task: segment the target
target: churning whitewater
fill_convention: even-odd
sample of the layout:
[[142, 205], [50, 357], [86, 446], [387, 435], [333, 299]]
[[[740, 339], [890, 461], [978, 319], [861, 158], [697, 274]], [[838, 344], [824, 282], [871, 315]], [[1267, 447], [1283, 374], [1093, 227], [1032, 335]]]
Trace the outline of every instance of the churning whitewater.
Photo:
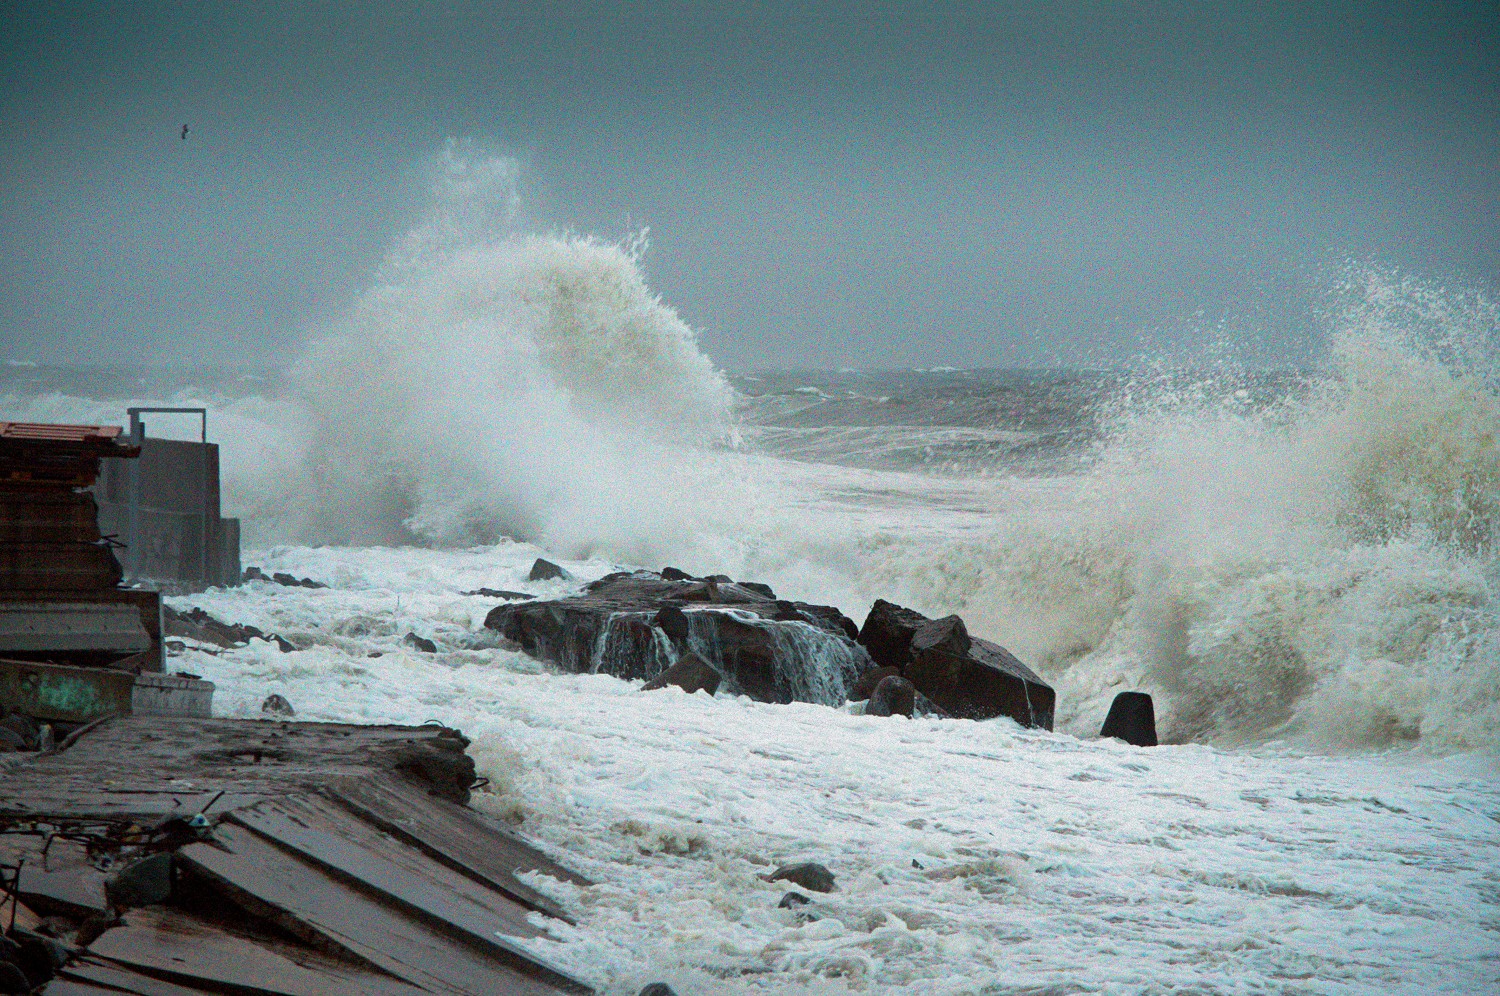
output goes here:
[[[489, 786], [478, 801], [600, 884], [588, 890], [538, 882], [578, 915], [577, 928], [557, 928], [547, 954], [613, 994], [668, 976], [692, 992], [1478, 992], [1496, 983], [1500, 908], [1492, 857], [1500, 843], [1500, 566], [1500, 312], [1489, 296], [1354, 270], [1328, 294], [1326, 362], [1316, 371], [910, 372], [725, 376], [644, 277], [645, 235], [620, 243], [520, 227], [514, 164], [453, 145], [441, 159], [431, 214], [395, 248], [374, 284], [275, 381], [197, 381], [138, 398], [132, 379], [102, 390], [12, 367], [6, 404], [15, 419], [117, 422], [126, 403], [206, 403], [225, 466], [226, 513], [244, 517], [252, 562], [328, 582], [320, 592], [255, 583], [178, 600], [292, 638], [301, 651], [186, 649], [178, 666], [216, 681], [221, 711], [248, 716], [274, 691], [311, 719], [450, 723], [466, 730]], [[652, 692], [602, 675], [555, 676], [482, 629], [489, 602], [460, 593], [486, 586], [557, 596], [620, 566], [668, 566], [771, 583], [782, 596], [838, 605], [857, 620], [878, 596], [936, 615], [961, 613], [973, 633], [1003, 643], [1057, 688], [1056, 735], [990, 722], [873, 719], [846, 708]], [[798, 857], [825, 861], [841, 881], [818, 920], [800, 924], [757, 873]], [[1115, 693], [1151, 692], [1165, 747], [1147, 753], [1092, 739]], [[563, 559], [579, 581], [526, 582], [535, 555]], [[410, 629], [438, 642], [433, 655], [400, 644]]]

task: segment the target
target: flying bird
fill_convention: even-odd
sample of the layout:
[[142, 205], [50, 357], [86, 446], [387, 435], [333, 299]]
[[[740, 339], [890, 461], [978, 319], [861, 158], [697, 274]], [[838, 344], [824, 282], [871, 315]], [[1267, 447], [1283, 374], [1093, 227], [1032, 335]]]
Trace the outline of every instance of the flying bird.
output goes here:
[[187, 139], [189, 131], [189, 127], [187, 124], [183, 124], [181, 131], [181, 138], [184, 142]]

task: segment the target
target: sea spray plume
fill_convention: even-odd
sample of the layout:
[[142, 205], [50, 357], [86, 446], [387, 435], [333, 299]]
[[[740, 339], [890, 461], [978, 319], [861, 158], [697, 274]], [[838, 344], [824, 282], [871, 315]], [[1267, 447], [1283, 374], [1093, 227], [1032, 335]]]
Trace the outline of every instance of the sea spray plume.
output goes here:
[[330, 335], [311, 345], [296, 373], [315, 424], [315, 448], [307, 469], [312, 496], [303, 509], [302, 538], [322, 542], [415, 542], [457, 544], [491, 541], [502, 534], [552, 543], [567, 551], [609, 550], [619, 557], [636, 552], [652, 530], [673, 531], [673, 477], [687, 447], [721, 440], [729, 433], [730, 390], [696, 343], [696, 334], [647, 287], [639, 267], [644, 235], [622, 245], [568, 234], [532, 235], [514, 230], [516, 169], [510, 161], [475, 163], [460, 146], [449, 146], [440, 162], [432, 212], [402, 243], [382, 272], [383, 283], [363, 294]]
[[1090, 472], [1073, 482], [1044, 482], [1048, 494], [1021, 514], [1000, 515], [989, 538], [936, 550], [870, 543], [866, 586], [902, 594], [919, 607], [962, 612], [976, 631], [995, 633], [1046, 674], [1058, 690], [1060, 728], [1087, 735], [1096, 730], [1114, 694], [1123, 689], [1155, 692], [1163, 739], [1232, 745], [1280, 739], [1326, 749], [1412, 744], [1436, 752], [1500, 749], [1500, 574], [1494, 550], [1500, 408], [1494, 393], [1496, 313], [1485, 294], [1444, 294], [1415, 282], [1370, 279], [1336, 318], [1328, 371], [1291, 386], [1278, 403], [1248, 403], [1261, 387], [1221, 369], [1197, 384], [1164, 378], [1165, 401], [1142, 389], [1110, 415], [1112, 430]]

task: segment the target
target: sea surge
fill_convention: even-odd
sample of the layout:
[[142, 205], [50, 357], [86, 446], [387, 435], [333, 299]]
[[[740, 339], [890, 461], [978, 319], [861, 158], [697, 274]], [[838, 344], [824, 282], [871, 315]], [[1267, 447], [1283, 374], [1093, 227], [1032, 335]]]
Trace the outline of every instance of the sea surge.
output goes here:
[[[760, 446], [741, 421], [749, 405], [700, 347], [696, 331], [652, 291], [644, 274], [645, 235], [619, 242], [518, 227], [515, 164], [452, 145], [436, 166], [432, 208], [338, 321], [313, 335], [276, 394], [204, 384], [141, 400], [208, 403], [212, 436], [223, 443], [226, 504], [255, 548], [331, 545], [472, 548], [518, 539], [572, 560], [685, 569], [769, 582], [786, 596], [835, 603], [857, 619], [878, 596], [933, 614], [962, 613], [974, 633], [1002, 642], [1057, 686], [1059, 729], [1091, 736], [1119, 690], [1153, 693], [1163, 740], [1318, 751], [1405, 748], [1440, 754], [1500, 750], [1500, 573], [1495, 552], [1500, 509], [1500, 320], [1489, 297], [1376, 273], [1351, 272], [1329, 294], [1326, 361], [1318, 370], [1270, 381], [1243, 370], [1112, 372], [1077, 410], [1090, 429], [1071, 459], [1044, 473], [996, 464], [976, 473], [858, 466], [858, 426], [837, 425], [838, 463], [816, 460], [817, 411], [832, 382], [798, 395], [797, 458]], [[118, 421], [123, 402], [52, 391], [6, 398], [12, 418]], [[1027, 432], [984, 409], [961, 424], [882, 425], [880, 438], [1017, 440]], [[872, 411], [887, 403], [850, 374], [842, 387]]]

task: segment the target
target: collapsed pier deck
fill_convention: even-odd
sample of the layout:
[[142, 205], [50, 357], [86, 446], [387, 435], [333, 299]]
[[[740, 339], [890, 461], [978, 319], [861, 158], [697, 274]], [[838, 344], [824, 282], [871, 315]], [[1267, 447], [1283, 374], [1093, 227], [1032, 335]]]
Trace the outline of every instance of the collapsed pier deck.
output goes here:
[[[474, 772], [460, 734], [440, 727], [375, 727], [237, 720], [190, 720], [124, 716], [90, 729], [62, 751], [0, 760], [0, 863], [18, 866], [19, 927], [61, 936], [72, 955], [41, 992], [62, 996], [122, 992], [150, 995], [206, 993], [552, 994], [590, 991], [519, 942], [544, 935], [542, 916], [567, 920], [565, 911], [517, 877], [531, 870], [580, 885], [586, 882], [464, 804]], [[153, 854], [171, 854], [171, 895], [115, 912], [122, 868]]]

